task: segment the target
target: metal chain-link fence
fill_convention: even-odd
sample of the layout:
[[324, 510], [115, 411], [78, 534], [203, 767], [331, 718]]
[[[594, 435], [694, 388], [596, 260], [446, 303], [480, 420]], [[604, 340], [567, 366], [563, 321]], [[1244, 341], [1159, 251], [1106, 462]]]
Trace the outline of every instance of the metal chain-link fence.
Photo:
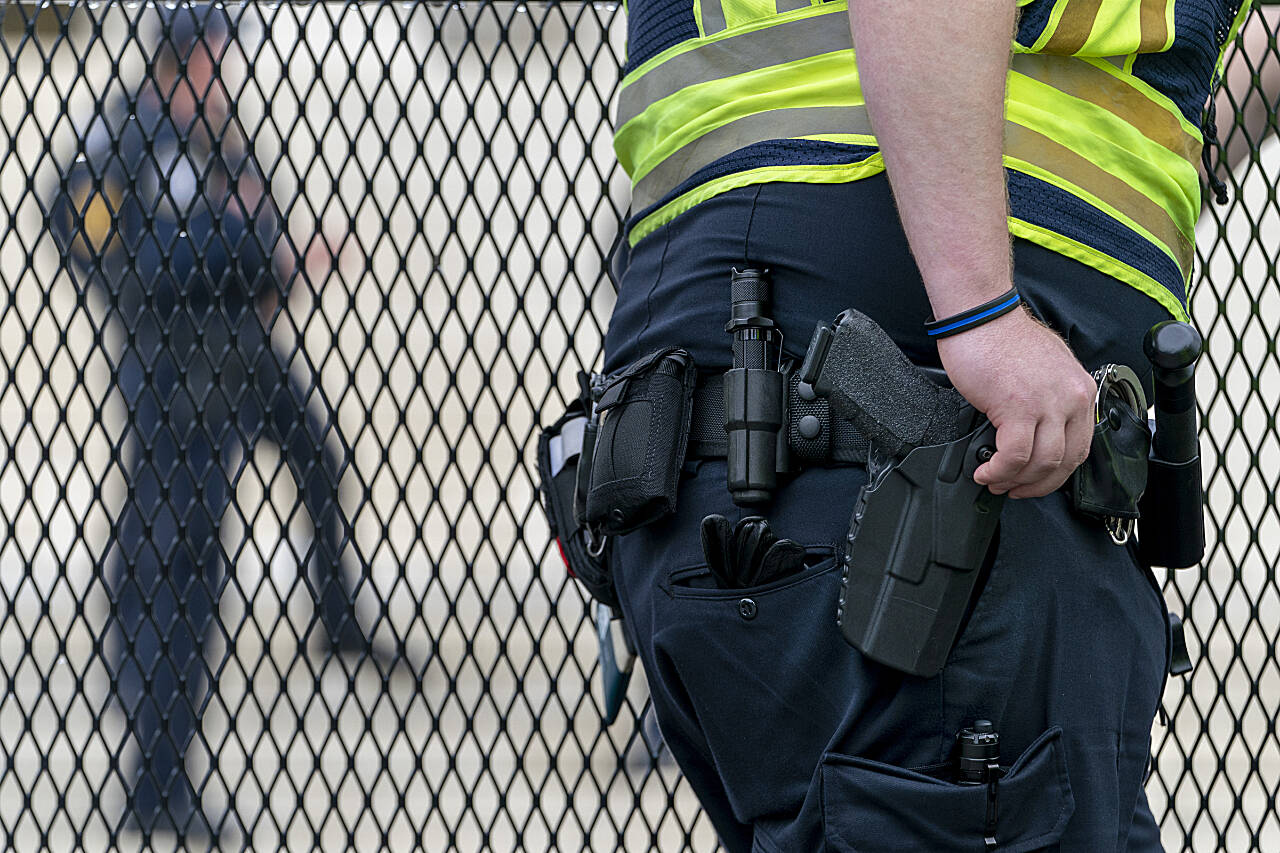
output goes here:
[[[643, 678], [633, 678], [621, 719], [609, 728], [601, 720], [594, 628], [549, 539], [532, 472], [535, 431], [576, 394], [575, 371], [595, 364], [614, 294], [605, 269], [630, 189], [612, 156], [610, 112], [624, 52], [624, 12], [616, 3], [402, 2], [216, 5], [142, 2], [0, 3], [6, 69], [0, 83], [0, 842], [6, 850], [137, 849], [715, 850], [715, 835], [647, 717]], [[1280, 390], [1276, 107], [1280, 80], [1275, 8], [1256, 14], [1227, 63], [1217, 112], [1233, 203], [1204, 213], [1193, 313], [1209, 344], [1201, 379], [1211, 548], [1202, 569], [1169, 576], [1166, 596], [1188, 619], [1195, 672], [1169, 682], [1148, 793], [1169, 850], [1279, 850], [1278, 633]]]

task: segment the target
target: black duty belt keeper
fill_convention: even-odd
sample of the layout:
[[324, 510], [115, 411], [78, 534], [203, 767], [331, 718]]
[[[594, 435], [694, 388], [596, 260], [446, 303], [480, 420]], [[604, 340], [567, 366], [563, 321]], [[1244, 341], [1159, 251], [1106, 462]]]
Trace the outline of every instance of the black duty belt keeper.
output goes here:
[[596, 425], [592, 460], [586, 483], [583, 520], [594, 535], [621, 535], [674, 513], [679, 475], [684, 460], [691, 419], [696, 370], [692, 357], [683, 349], [673, 347], [657, 351], [627, 366], [622, 372], [605, 378], [595, 400], [593, 421]]
[[[796, 472], [800, 467], [866, 464], [869, 442], [850, 421], [833, 415], [828, 398], [816, 396], [812, 388], [800, 382], [798, 375], [784, 365], [784, 380], [786, 384], [786, 421], [783, 430], [789, 450], [789, 472]], [[725, 431], [724, 374], [708, 374], [701, 378], [695, 390], [687, 459], [711, 459], [726, 458], [728, 451], [728, 441]]]

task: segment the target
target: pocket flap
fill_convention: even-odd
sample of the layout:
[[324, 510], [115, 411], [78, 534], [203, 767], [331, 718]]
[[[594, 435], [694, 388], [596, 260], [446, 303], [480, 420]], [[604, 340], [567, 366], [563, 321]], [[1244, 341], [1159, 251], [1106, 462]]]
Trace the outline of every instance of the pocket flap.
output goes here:
[[[826, 838], [832, 850], [851, 851], [983, 851], [988, 787], [958, 785], [909, 770], [855, 757], [827, 754], [822, 767], [822, 797]], [[1026, 853], [1050, 847], [1061, 838], [1074, 807], [1060, 731], [1056, 726], [1043, 734], [1026, 749], [999, 783], [997, 837], [999, 853]]]

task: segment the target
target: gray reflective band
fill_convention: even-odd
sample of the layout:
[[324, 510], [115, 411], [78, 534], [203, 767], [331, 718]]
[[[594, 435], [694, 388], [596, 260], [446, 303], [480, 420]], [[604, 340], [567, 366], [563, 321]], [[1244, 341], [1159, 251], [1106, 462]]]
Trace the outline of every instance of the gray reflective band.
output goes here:
[[723, 9], [721, 5], [721, 0], [700, 0], [701, 15], [704, 35], [711, 35], [725, 30], [727, 26]]
[[[648, 106], [689, 86], [842, 50], [853, 49], [847, 18], [838, 15], [834, 20], [827, 14], [818, 14], [756, 30], [709, 43], [669, 59], [621, 89], [616, 127], [620, 128], [645, 110]], [[704, 4], [704, 26], [706, 10], [713, 3]]]
[[713, 130], [687, 144], [660, 163], [635, 185], [633, 193], [633, 208], [639, 210], [653, 204], [705, 166], [746, 146], [770, 140], [825, 134], [871, 134], [871, 127], [865, 106], [846, 107], [814, 107], [772, 110], [743, 117]]
[[812, 4], [807, 0], [776, 0], [776, 11], [780, 13], [791, 11], [802, 8], [806, 8]]

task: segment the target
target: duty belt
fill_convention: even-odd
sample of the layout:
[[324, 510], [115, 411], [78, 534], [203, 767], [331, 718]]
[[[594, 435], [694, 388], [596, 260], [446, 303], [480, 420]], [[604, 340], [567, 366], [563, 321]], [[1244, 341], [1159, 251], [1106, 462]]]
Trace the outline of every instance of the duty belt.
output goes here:
[[[866, 656], [905, 672], [928, 677], [940, 670], [952, 647], [990, 549], [1005, 498], [973, 480], [976, 469], [996, 454], [996, 427], [957, 392], [937, 370], [914, 365], [879, 325], [856, 310], [846, 310], [832, 323], [819, 324], [798, 367], [783, 356], [781, 331], [770, 317], [767, 275], [759, 270], [731, 271], [732, 368], [722, 373], [700, 372], [688, 351], [675, 345], [656, 350], [609, 375], [580, 375], [581, 397], [539, 440], [539, 468], [551, 524], [569, 568], [602, 601], [615, 604], [608, 548], [610, 540], [673, 515], [685, 460], [724, 457], [727, 489], [738, 507], [767, 506], [783, 477], [804, 467], [865, 463], [867, 476], [855, 502], [841, 559], [841, 591], [836, 619], [845, 638]], [[1098, 369], [1094, 432], [1089, 457], [1065, 486], [1075, 510], [1104, 522], [1117, 544], [1123, 544], [1141, 514], [1140, 552], [1149, 565], [1194, 566], [1202, 556], [1204, 539], [1193, 375], [1202, 340], [1192, 327], [1172, 321], [1152, 328], [1144, 342], [1156, 387], [1156, 429], [1153, 443], [1142, 385], [1133, 370], [1114, 364]], [[713, 573], [742, 536], [718, 514], [702, 519], [703, 548]], [[717, 579], [760, 578], [776, 547], [790, 541], [778, 539], [746, 573], [723, 571]], [[748, 518], [751, 539], [763, 542], [764, 518]], [[804, 564], [783, 553], [774, 568]]]

